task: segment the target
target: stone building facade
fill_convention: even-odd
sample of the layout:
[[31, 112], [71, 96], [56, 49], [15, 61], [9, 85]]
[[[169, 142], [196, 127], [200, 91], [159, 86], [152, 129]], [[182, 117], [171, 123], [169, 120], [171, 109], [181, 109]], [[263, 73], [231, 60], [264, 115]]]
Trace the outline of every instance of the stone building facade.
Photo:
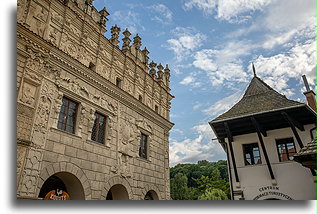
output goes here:
[[119, 34], [121, 29], [117, 26], [111, 27], [111, 39], [105, 37], [108, 12], [104, 9], [97, 11], [92, 4], [93, 0], [18, 0], [17, 7], [17, 199], [34, 199], [43, 198], [48, 191], [55, 190], [56, 186], [67, 191], [71, 199], [91, 200], [116, 199], [127, 199], [134, 200], [153, 199], [166, 200], [170, 199], [169, 174], [169, 132], [173, 125], [170, 121], [169, 115], [172, 96], [170, 92], [170, 69], [149, 61], [149, 51], [145, 48], [141, 50], [141, 39], [137, 34], [131, 42], [131, 33], [126, 29], [121, 47], [119, 47]]

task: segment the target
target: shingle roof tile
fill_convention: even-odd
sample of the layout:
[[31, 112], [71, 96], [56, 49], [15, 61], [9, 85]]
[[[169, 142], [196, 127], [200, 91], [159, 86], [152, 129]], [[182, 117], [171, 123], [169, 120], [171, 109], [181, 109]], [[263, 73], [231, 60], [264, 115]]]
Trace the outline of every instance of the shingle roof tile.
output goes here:
[[242, 99], [237, 103], [229, 110], [223, 114], [214, 119], [213, 122], [239, 117], [247, 116], [247, 115], [269, 111], [295, 106], [302, 105], [302, 103], [295, 101], [287, 99], [285, 96], [280, 94], [269, 86], [266, 83], [256, 76], [251, 80], [251, 81]]

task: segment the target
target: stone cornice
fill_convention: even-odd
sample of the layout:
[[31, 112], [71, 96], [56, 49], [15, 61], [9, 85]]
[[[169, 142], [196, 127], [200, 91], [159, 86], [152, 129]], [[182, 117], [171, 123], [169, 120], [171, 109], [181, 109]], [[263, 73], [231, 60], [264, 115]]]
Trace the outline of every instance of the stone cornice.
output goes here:
[[51, 57], [49, 62], [61, 62], [66, 66], [61, 67], [66, 70], [73, 75], [84, 81], [92, 86], [97, 88], [111, 97], [117, 100], [122, 104], [128, 106], [144, 117], [149, 118], [157, 124], [165, 129], [167, 128], [168, 130], [172, 128], [174, 124], [164, 118], [158, 114], [153, 110], [141, 103], [135, 98], [131, 95], [121, 89], [118, 88], [112, 83], [91, 70], [77, 60], [60, 50], [48, 42], [25, 27], [18, 23], [17, 28], [17, 37], [23, 39], [27, 43], [31, 44], [46, 53], [50, 52], [49, 53]]

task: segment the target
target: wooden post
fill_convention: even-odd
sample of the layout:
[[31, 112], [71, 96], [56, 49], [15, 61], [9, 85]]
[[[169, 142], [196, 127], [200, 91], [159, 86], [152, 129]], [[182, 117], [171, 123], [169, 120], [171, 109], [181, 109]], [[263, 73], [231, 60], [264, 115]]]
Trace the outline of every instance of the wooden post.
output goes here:
[[236, 165], [233, 149], [232, 145], [233, 139], [232, 135], [230, 131], [229, 126], [227, 122], [224, 123], [228, 139], [229, 149], [230, 149], [231, 157], [233, 165], [236, 181], [238, 183], [239, 183], [239, 179]]
[[265, 145], [261, 134], [260, 127], [255, 118], [253, 116], [251, 119], [253, 124], [256, 129], [256, 130], [261, 147], [263, 151], [264, 155], [268, 168], [272, 181], [273, 180], [275, 179], [273, 171], [271, 166], [270, 161], [268, 157]]
[[300, 137], [296, 129], [297, 126], [301, 131], [304, 131], [304, 129], [303, 125], [297, 122], [289, 116], [286, 112], [282, 112], [282, 114], [287, 122], [288, 122], [295, 137], [300, 147], [301, 148], [305, 147], [304, 146]]

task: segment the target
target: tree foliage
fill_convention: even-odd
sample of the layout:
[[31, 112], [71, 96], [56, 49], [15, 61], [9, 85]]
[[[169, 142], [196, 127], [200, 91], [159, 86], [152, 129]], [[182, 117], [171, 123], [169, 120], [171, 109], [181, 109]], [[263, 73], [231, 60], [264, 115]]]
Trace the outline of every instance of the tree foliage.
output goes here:
[[[227, 162], [222, 160], [215, 162], [209, 162], [205, 160], [201, 160], [196, 164], [179, 164], [174, 167], [170, 168], [171, 186], [171, 196], [173, 200], [217, 200], [219, 199], [201, 199], [211, 197], [211, 193], [220, 195], [219, 191], [211, 192], [211, 190], [219, 190], [226, 195], [226, 199], [220, 199], [223, 200], [228, 200], [230, 197], [230, 186], [228, 180]], [[213, 198], [216, 198], [217, 195], [213, 195]]]
[[198, 200], [228, 200], [228, 197], [226, 195], [222, 190], [218, 189], [209, 188], [205, 190], [203, 194], [198, 197]]

